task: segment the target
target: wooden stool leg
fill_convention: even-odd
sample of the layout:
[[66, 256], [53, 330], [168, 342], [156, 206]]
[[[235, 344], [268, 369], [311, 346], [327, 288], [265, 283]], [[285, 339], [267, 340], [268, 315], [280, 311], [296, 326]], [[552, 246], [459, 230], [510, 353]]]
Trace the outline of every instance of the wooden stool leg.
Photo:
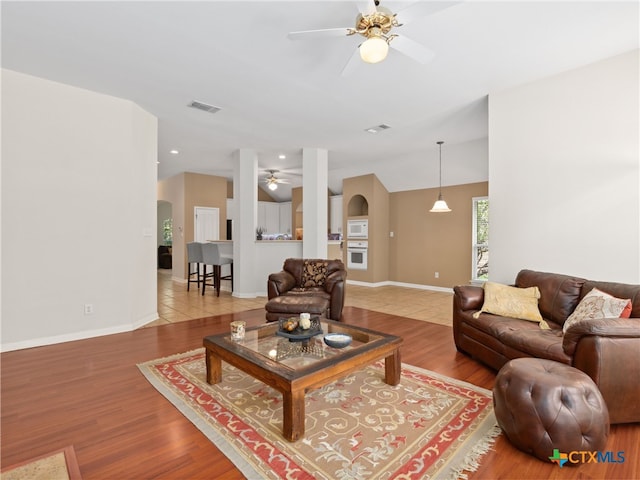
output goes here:
[[218, 297], [219, 297], [220, 291], [220, 286], [221, 278], [220, 280], [221, 272], [221, 265], [214, 265], [214, 284], [217, 296]]

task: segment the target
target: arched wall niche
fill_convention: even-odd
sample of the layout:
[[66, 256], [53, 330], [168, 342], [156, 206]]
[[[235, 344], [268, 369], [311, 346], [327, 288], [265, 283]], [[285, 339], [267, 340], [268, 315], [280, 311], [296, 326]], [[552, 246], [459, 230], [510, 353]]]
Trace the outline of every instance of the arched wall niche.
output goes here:
[[369, 207], [367, 199], [363, 195], [357, 194], [352, 197], [349, 201], [347, 208], [347, 214], [349, 217], [364, 216], [368, 216], [369, 212]]

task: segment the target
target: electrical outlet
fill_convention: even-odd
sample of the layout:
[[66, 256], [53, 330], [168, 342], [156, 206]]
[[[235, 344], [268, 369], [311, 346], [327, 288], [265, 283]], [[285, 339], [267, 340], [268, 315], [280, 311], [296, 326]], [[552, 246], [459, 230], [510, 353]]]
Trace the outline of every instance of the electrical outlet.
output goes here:
[[394, 232], [392, 231], [390, 231], [390, 237], [393, 238], [394, 236]]
[[94, 313], [93, 304], [85, 304], [84, 307], [84, 314], [86, 315], [90, 315]]
[[436, 279], [439, 278], [439, 272], [435, 272], [435, 277]]

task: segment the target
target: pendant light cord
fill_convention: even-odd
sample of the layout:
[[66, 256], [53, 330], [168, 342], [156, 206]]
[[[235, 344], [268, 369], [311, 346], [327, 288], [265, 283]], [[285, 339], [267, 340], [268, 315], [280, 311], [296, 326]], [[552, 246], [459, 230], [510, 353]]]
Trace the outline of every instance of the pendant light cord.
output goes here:
[[437, 143], [439, 146], [439, 197], [441, 197], [442, 181], [442, 176], [441, 157], [441, 152], [443, 141], [438, 141]]

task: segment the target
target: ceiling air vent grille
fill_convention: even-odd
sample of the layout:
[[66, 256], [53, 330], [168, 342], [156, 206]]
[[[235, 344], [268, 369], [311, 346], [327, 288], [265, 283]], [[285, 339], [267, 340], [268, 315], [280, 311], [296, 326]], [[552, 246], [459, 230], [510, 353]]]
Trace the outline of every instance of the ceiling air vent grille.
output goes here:
[[208, 112], [213, 114], [216, 113], [221, 110], [221, 108], [201, 102], [197, 101], [193, 101], [187, 106], [194, 108]]
[[376, 126], [367, 128], [365, 130], [366, 132], [374, 134], [384, 130], [392, 128], [388, 125], [384, 124], [381, 124]]

